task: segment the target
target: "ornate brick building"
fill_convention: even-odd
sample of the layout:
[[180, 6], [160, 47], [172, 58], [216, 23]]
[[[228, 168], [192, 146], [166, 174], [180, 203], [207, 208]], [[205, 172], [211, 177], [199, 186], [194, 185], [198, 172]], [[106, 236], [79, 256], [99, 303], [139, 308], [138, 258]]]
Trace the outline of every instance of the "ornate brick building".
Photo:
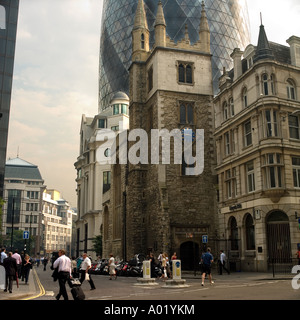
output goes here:
[[[151, 251], [157, 254], [162, 250], [170, 254], [174, 250], [182, 260], [185, 268], [192, 268], [203, 248], [202, 236], [207, 234], [209, 241], [217, 238], [216, 176], [214, 175], [215, 157], [213, 134], [214, 128], [214, 116], [212, 102], [213, 92], [211, 66], [210, 35], [204, 4], [199, 30], [199, 41], [191, 46], [187, 30], [183, 39], [175, 44], [166, 34], [166, 25], [161, 1], [159, 2], [155, 25], [155, 42], [152, 49], [149, 44], [149, 30], [144, 8], [144, 2], [139, 0], [132, 33], [133, 41], [132, 63], [130, 69], [130, 102], [129, 111], [130, 127], [128, 143], [129, 156], [136, 142], [131, 135], [136, 128], [146, 133], [148, 146], [140, 144], [135, 153], [140, 160], [136, 165], [129, 161], [127, 165], [120, 164], [113, 166], [110, 199], [104, 203], [104, 255], [111, 251], [127, 260], [137, 253], [147, 253]], [[198, 152], [198, 137], [195, 130], [204, 129], [204, 135], [202, 153], [204, 164], [203, 172], [198, 175], [187, 175], [187, 170], [194, 166], [182, 155], [182, 164], [176, 164], [174, 160], [174, 143], [170, 142], [170, 164], [165, 164], [161, 148], [159, 163], [151, 162], [151, 142], [155, 144], [151, 129], [171, 131], [177, 129], [180, 133], [187, 129], [193, 130], [193, 155]], [[115, 190], [114, 185], [119, 187]]]

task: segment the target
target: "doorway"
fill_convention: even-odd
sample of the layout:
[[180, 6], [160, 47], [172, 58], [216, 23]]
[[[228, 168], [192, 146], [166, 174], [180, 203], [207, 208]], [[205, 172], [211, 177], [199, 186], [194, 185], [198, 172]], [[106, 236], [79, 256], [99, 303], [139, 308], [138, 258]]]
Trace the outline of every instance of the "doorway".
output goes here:
[[191, 241], [187, 241], [187, 242], [182, 243], [180, 247], [180, 257], [183, 271], [184, 270], [193, 270], [198, 267], [200, 259], [199, 252], [199, 244], [195, 242]]

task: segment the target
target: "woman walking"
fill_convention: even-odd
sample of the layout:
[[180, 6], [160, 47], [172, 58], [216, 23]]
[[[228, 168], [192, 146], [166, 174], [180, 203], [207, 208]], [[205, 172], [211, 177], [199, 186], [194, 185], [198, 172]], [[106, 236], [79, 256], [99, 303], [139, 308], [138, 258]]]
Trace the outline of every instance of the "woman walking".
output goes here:
[[28, 284], [28, 282], [30, 271], [32, 268], [32, 264], [30, 258], [28, 254], [25, 254], [24, 261], [23, 259], [22, 271], [23, 269], [22, 281], [24, 281], [24, 276], [25, 278], [25, 284]]
[[115, 266], [116, 268], [115, 263], [115, 259], [113, 255], [114, 254], [110, 254], [109, 265], [109, 271], [110, 279], [111, 281], [113, 276], [114, 276], [116, 281], [117, 278], [116, 271]]

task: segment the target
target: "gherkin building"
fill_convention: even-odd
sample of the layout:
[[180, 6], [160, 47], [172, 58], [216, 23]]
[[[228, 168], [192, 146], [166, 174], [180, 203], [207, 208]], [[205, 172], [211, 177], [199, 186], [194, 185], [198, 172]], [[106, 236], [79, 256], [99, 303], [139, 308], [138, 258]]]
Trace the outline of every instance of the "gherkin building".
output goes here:
[[[138, 0], [103, 0], [102, 23], [101, 29], [100, 52], [99, 75], [99, 112], [107, 107], [114, 93], [118, 91], [125, 91], [128, 95], [129, 87], [129, 67], [131, 63], [132, 42], [131, 33], [133, 26]], [[234, 48], [244, 49], [250, 42], [250, 34], [249, 19], [246, 0], [205, 0], [205, 7], [209, 23], [211, 35], [211, 52], [213, 56], [212, 61], [213, 83], [215, 95], [218, 91], [218, 81], [224, 66], [227, 70], [232, 68], [232, 61], [230, 55]], [[184, 37], [186, 24], [188, 26], [189, 36], [192, 44], [199, 40], [199, 30], [202, 0], [161, 0], [164, 10], [168, 36], [176, 42]], [[156, 15], [158, 0], [144, 0], [145, 7], [150, 33], [150, 47], [154, 42], [154, 26]]]

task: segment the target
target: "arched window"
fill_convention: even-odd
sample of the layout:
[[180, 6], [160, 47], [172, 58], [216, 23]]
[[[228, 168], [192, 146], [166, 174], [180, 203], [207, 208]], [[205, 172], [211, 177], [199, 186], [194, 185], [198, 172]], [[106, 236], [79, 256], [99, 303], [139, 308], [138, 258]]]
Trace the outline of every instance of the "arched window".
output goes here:
[[190, 84], [192, 84], [193, 80], [192, 79], [192, 67], [189, 65], [187, 65], [186, 68], [186, 82]]
[[141, 35], [141, 48], [144, 49], [145, 47], [145, 37], [143, 33]]
[[229, 117], [229, 112], [227, 102], [224, 102], [223, 105], [223, 112], [224, 120], [227, 120]]
[[294, 80], [288, 79], [287, 82], [287, 95], [288, 99], [295, 100], [296, 100], [296, 87], [293, 81]]
[[230, 227], [230, 234], [231, 246], [231, 250], [237, 250], [239, 249], [238, 238], [238, 231], [237, 222], [235, 218], [233, 217], [231, 217], [230, 222], [229, 229]]
[[185, 81], [185, 69], [183, 64], [180, 64], [178, 69], [179, 71], [179, 82], [180, 82], [184, 83]]
[[0, 5], [0, 29], [6, 29], [6, 12], [4, 6]]
[[246, 249], [249, 250], [255, 250], [255, 229], [253, 219], [251, 215], [252, 214], [247, 214], [246, 220], [245, 221], [246, 239]]
[[262, 77], [262, 89], [263, 95], [269, 95], [268, 79], [268, 75], [267, 74], [263, 74]]
[[247, 88], [244, 88], [242, 92], [242, 99], [243, 107], [246, 108], [248, 107], [248, 101], [247, 92]]
[[232, 116], [236, 115], [235, 114], [234, 106], [234, 102], [233, 98], [230, 98], [229, 101], [229, 105], [231, 117]]

